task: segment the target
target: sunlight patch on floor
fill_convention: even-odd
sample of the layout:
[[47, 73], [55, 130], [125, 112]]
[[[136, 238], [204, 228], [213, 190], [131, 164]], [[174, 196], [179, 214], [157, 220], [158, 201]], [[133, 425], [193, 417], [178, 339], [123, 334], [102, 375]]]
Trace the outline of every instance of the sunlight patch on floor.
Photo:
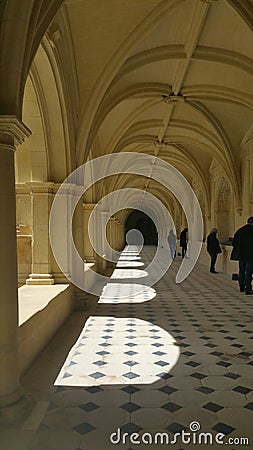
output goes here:
[[116, 279], [135, 278], [142, 278], [148, 276], [148, 274], [147, 272], [143, 270], [133, 269], [123, 268], [125, 269], [115, 269], [111, 277], [112, 279]]
[[120, 258], [116, 266], [117, 268], [121, 268], [126, 267], [126, 268], [133, 267], [139, 267], [144, 266], [144, 264], [143, 262], [135, 261], [135, 260], [133, 261], [129, 259], [130, 260], [122, 260]]
[[86, 323], [78, 340], [71, 350], [55, 382], [56, 386], [96, 386], [100, 385], [148, 384], [156, 382], [168, 374], [179, 358], [179, 348], [175, 343], [175, 339], [167, 332], [160, 327], [149, 322], [135, 318], [129, 318], [101, 317], [91, 316]]
[[117, 304], [124, 303], [128, 304], [129, 303], [141, 303], [149, 301], [156, 297], [156, 291], [152, 288], [148, 286], [140, 284], [128, 283], [108, 283], [103, 289], [102, 295], [101, 295], [98, 303]]

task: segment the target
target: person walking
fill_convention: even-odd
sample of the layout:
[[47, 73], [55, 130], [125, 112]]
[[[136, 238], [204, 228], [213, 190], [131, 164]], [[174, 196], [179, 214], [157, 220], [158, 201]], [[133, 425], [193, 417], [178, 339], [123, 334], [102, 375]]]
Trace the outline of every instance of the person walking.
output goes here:
[[180, 236], [180, 246], [182, 250], [182, 257], [183, 259], [186, 255], [187, 249], [187, 236], [188, 228], [185, 228], [181, 231]]
[[171, 254], [171, 258], [172, 260], [174, 259], [176, 255], [176, 251], [177, 239], [176, 235], [173, 230], [170, 230], [168, 237], [168, 242], [170, 249]]
[[211, 258], [210, 271], [212, 273], [218, 273], [215, 269], [216, 259], [217, 261], [217, 255], [222, 252], [217, 235], [217, 231], [219, 231], [215, 228], [213, 228], [207, 238], [207, 251], [209, 254]]
[[233, 248], [230, 259], [239, 261], [239, 273], [238, 277], [239, 287], [241, 292], [245, 292], [246, 295], [253, 295], [252, 286], [253, 260], [253, 215], [247, 219], [247, 224], [238, 229], [235, 234], [232, 242]]

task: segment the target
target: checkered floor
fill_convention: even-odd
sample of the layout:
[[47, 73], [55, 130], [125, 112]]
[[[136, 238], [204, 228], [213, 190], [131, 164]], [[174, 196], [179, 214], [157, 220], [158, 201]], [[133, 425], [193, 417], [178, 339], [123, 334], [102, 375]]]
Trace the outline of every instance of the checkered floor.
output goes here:
[[[35, 432], [28, 445], [17, 450], [78, 450], [141, 449], [170, 448], [187, 450], [193, 448], [221, 448], [221, 445], [185, 444], [179, 441], [173, 445], [147, 443], [134, 444], [126, 437], [126, 443], [112, 444], [108, 437], [119, 428], [122, 433], [149, 433], [153, 436], [158, 432], [167, 433], [172, 440], [173, 433], [189, 430], [191, 422], [198, 422], [202, 432], [225, 434], [224, 443], [230, 438], [247, 437], [251, 442], [249, 446], [226, 444], [229, 449], [253, 448], [253, 298], [239, 292], [237, 284], [224, 274], [210, 274], [205, 266], [197, 265], [191, 275], [179, 286], [174, 281], [182, 258], [176, 258], [167, 274], [152, 288], [145, 285], [144, 276], [142, 290], [135, 282], [135, 276], [146, 268], [153, 255], [155, 248], [145, 246], [139, 256], [137, 250], [122, 261], [115, 270], [110, 282], [104, 289], [94, 312], [84, 324], [76, 341], [58, 371], [55, 383], [40, 400], [45, 406], [45, 410], [37, 424]], [[32, 381], [33, 367], [23, 382]], [[49, 347], [45, 354], [54, 359]], [[127, 271], [125, 284], [123, 271]], [[64, 328], [58, 336], [63, 336]]]

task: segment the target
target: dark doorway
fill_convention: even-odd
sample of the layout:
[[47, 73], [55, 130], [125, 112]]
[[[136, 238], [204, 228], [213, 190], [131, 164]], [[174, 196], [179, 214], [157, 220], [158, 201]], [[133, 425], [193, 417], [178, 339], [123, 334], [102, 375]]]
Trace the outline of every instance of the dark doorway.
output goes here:
[[158, 236], [156, 227], [152, 219], [147, 215], [143, 212], [138, 210], [133, 210], [129, 215], [126, 221], [125, 226], [125, 237], [127, 232], [133, 229], [137, 229], [142, 233], [144, 240], [144, 245], [157, 245], [158, 240]]

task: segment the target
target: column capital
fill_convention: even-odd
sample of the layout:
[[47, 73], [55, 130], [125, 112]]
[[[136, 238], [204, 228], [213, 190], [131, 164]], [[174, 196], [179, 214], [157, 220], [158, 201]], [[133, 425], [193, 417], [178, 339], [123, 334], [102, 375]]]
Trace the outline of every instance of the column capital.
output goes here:
[[3, 135], [10, 139], [14, 141], [12, 143], [16, 146], [20, 144], [24, 141], [24, 139], [30, 136], [31, 132], [27, 126], [16, 116], [8, 115], [0, 115], [0, 135]]
[[26, 187], [29, 191], [29, 193], [34, 194], [50, 194], [54, 193], [55, 186], [54, 183], [50, 182], [26, 182]]

